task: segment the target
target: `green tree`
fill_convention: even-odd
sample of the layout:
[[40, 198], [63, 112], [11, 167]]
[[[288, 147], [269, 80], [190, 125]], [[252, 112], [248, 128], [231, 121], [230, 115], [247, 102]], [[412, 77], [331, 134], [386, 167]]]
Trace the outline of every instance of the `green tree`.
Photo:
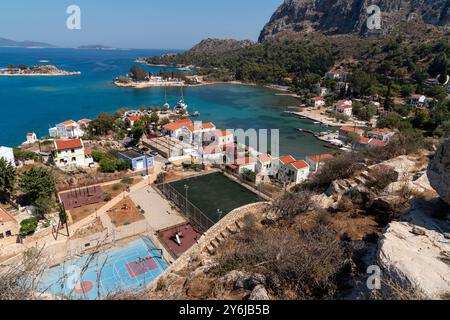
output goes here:
[[130, 70], [130, 74], [131, 78], [135, 81], [145, 81], [148, 76], [147, 72], [142, 68], [137, 66], [132, 66]]
[[38, 167], [34, 167], [22, 173], [20, 180], [19, 186], [21, 191], [25, 193], [30, 203], [35, 204], [39, 198], [44, 198], [51, 199], [56, 191], [56, 184], [55, 179], [51, 172], [44, 168]]
[[13, 192], [15, 188], [17, 177], [16, 170], [6, 159], [2, 158], [0, 158], [0, 193], [4, 193], [5, 194], [9, 197]]
[[30, 235], [34, 234], [37, 228], [38, 224], [38, 220], [35, 218], [29, 218], [31, 219], [26, 219], [21, 222], [20, 225], [20, 235], [24, 237]]
[[34, 205], [35, 207], [34, 214], [39, 220], [44, 219], [47, 214], [51, 213], [52, 209], [53, 209], [55, 204], [52, 198], [40, 197], [35, 201]]
[[91, 134], [100, 136], [102, 135], [106, 135], [115, 128], [114, 127], [115, 120], [112, 116], [104, 112], [99, 114], [97, 118], [92, 121], [91, 122], [88, 127], [88, 129]]
[[100, 166], [100, 171], [104, 173], [114, 173], [116, 170], [116, 159], [110, 157], [106, 157], [102, 159], [101, 159], [99, 164]]

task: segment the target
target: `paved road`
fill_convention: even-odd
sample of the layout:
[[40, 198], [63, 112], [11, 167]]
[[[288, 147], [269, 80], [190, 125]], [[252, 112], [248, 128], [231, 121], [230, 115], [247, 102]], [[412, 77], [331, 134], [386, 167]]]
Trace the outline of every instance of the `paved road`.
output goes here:
[[186, 219], [180, 215], [177, 211], [172, 209], [168, 201], [159, 194], [151, 187], [146, 187], [135, 191], [130, 194], [131, 199], [145, 211], [145, 216], [152, 229], [159, 230], [175, 226], [186, 222]]

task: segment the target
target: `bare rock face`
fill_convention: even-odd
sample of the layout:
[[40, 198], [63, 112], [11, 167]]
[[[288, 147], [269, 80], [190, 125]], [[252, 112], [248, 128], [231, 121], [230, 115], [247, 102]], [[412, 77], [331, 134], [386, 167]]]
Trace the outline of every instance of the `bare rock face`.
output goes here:
[[428, 177], [431, 185], [436, 191], [440, 196], [443, 201], [450, 205], [450, 139], [447, 139], [439, 148], [436, 153], [435, 157], [430, 163], [428, 170]]
[[313, 0], [285, 0], [273, 15], [262, 31], [258, 41], [262, 42], [287, 32], [304, 33], [315, 31], [325, 34], [346, 34], [359, 33], [363, 34], [370, 33], [367, 27], [366, 21], [371, 14], [367, 13], [367, 8], [371, 5], [376, 5], [380, 7], [382, 16], [382, 26], [381, 33], [386, 33], [395, 28], [398, 23], [412, 20], [438, 26], [448, 25], [450, 13], [448, 0]]

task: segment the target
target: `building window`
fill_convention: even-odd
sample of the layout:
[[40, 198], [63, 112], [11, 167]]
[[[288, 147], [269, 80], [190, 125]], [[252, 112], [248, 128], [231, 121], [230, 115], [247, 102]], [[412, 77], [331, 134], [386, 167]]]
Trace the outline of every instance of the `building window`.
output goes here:
[[7, 236], [5, 237], [11, 237], [12, 235], [11, 231], [6, 231], [5, 235]]
[[76, 157], [72, 157], [72, 162], [76, 162]]
[[75, 150], [73, 149], [72, 148], [71, 153], [75, 153]]
[[3, 239], [4, 238], [4, 234], [2, 233], [0, 233], [0, 239]]

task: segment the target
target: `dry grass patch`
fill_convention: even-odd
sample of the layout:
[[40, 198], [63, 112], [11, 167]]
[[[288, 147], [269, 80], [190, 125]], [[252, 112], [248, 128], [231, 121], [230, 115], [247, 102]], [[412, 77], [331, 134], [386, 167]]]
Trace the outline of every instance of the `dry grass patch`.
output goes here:
[[114, 207], [108, 211], [108, 215], [110, 218], [112, 223], [117, 227], [131, 224], [138, 221], [144, 220], [145, 218], [138, 209], [132, 200], [128, 197], [118, 203], [115, 207]]

